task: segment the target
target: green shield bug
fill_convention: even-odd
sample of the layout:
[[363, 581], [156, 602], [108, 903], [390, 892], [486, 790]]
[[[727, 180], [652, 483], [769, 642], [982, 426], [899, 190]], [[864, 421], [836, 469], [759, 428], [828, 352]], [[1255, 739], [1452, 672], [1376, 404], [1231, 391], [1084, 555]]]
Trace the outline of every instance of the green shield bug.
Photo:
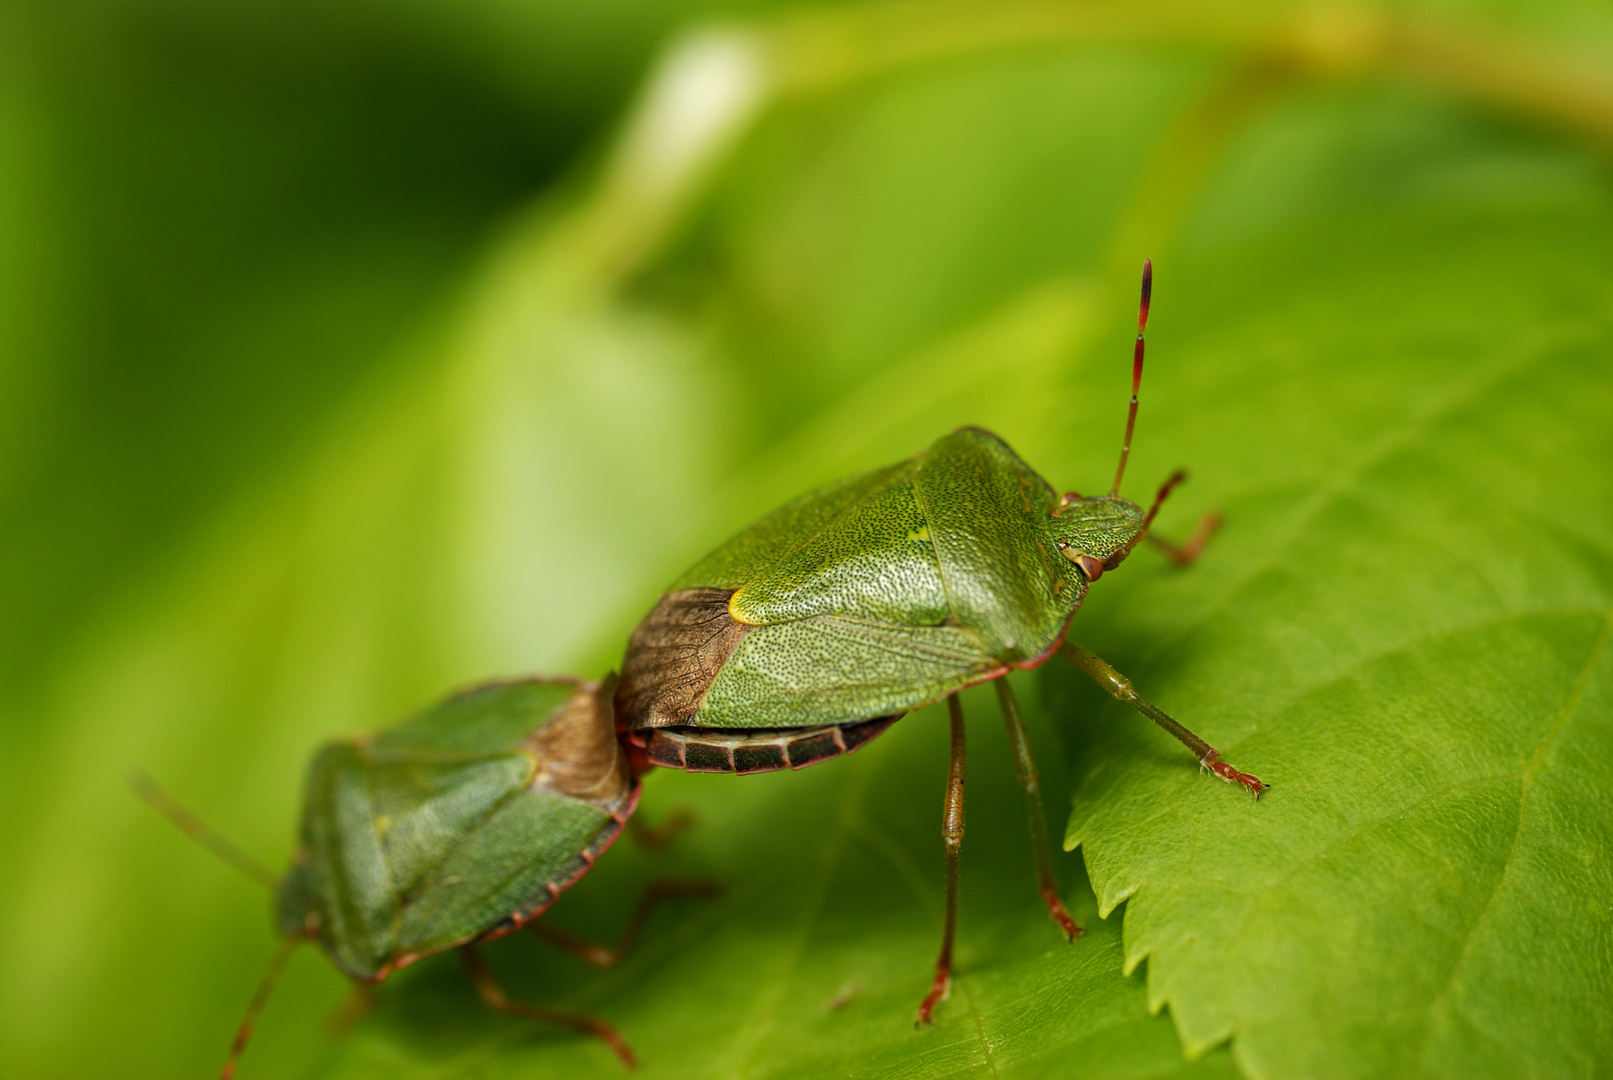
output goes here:
[[319, 944], [342, 973], [367, 988], [408, 964], [451, 948], [459, 950], [480, 998], [498, 1011], [576, 1029], [603, 1040], [629, 1068], [636, 1063], [626, 1042], [606, 1021], [510, 1001], [474, 946], [526, 926], [599, 967], [614, 965], [633, 941], [655, 900], [674, 895], [711, 895], [711, 885], [658, 881], [647, 890], [616, 949], [594, 945], [534, 920], [616, 840], [636, 807], [640, 788], [634, 752], [620, 743], [612, 717], [612, 684], [557, 678], [489, 683], [460, 692], [388, 729], [327, 745], [314, 756], [307, 774], [298, 848], [289, 871], [279, 878], [200, 822], [141, 774], [131, 779], [138, 795], [224, 859], [274, 889], [276, 921], [283, 941], [235, 1037], [221, 1076], [229, 1080], [258, 1015], [293, 947], [308, 940]]
[[1113, 486], [1105, 496], [1061, 496], [998, 437], [979, 428], [959, 428], [908, 460], [824, 486], [787, 504], [730, 539], [679, 578], [631, 634], [615, 699], [619, 721], [653, 764], [693, 771], [748, 773], [803, 767], [858, 748], [912, 709], [946, 698], [950, 712], [952, 755], [942, 824], [947, 853], [946, 923], [936, 975], [917, 1017], [925, 1025], [949, 990], [959, 851], [963, 833], [964, 729], [958, 691], [994, 680], [1024, 790], [1042, 894], [1053, 917], [1072, 942], [1081, 931], [1061, 902], [1050, 864], [1036, 770], [1009, 684], [1002, 676], [1062, 654], [1114, 696], [1149, 716], [1191, 749], [1203, 767], [1259, 796], [1265, 784], [1223, 762], [1214, 748], [1136, 693], [1127, 678], [1064, 636], [1091, 583], [1118, 566], [1146, 536], [1184, 565], [1195, 557], [1217, 520], [1208, 516], [1188, 543], [1176, 547], [1148, 535], [1155, 513], [1183, 473], [1166, 480], [1148, 511], [1119, 495], [1136, 419], [1152, 281], [1151, 263], [1144, 264], [1127, 427]]

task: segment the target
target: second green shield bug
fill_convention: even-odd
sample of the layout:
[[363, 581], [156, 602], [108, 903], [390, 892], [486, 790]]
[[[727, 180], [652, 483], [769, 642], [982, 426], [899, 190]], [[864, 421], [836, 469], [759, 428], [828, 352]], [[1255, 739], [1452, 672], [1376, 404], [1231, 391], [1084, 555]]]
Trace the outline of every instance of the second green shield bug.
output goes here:
[[[947, 852], [947, 917], [935, 977], [917, 1017], [925, 1025], [949, 990], [959, 854], [963, 833], [964, 726], [957, 692], [976, 683], [994, 681], [1024, 790], [1042, 894], [1052, 916], [1072, 941], [1081, 931], [1062, 903], [1051, 867], [1035, 766], [1006, 674], [1063, 655], [1118, 699], [1140, 710], [1188, 746], [1203, 767], [1259, 796], [1266, 785], [1221, 760], [1218, 750], [1143, 698], [1108, 664], [1065, 638], [1070, 621], [1094, 581], [1117, 567], [1148, 534], [1159, 507], [1184, 473], [1166, 480], [1148, 511], [1119, 495], [1136, 419], [1152, 281], [1151, 263], [1144, 264], [1127, 425], [1114, 483], [1104, 496], [1059, 495], [1000, 438], [979, 428], [960, 428], [905, 461], [822, 487], [777, 509], [715, 550], [678, 579], [631, 635], [616, 696], [618, 720], [654, 764], [694, 771], [746, 773], [803, 767], [857, 749], [911, 710], [946, 698], [951, 716], [952, 762], [942, 823]], [[1152, 539], [1180, 564], [1192, 561], [1214, 524], [1213, 516], [1181, 547]]]
[[620, 834], [637, 805], [640, 787], [633, 754], [618, 738], [612, 710], [612, 684], [555, 678], [491, 683], [463, 691], [385, 731], [329, 744], [317, 753], [308, 770], [298, 849], [289, 872], [279, 878], [201, 823], [141, 775], [133, 780], [138, 793], [188, 833], [275, 891], [276, 920], [283, 940], [232, 1045], [221, 1077], [230, 1079], [260, 1010], [294, 946], [305, 941], [317, 942], [345, 976], [370, 987], [405, 965], [446, 950], [458, 949], [479, 995], [490, 1007], [528, 1019], [567, 1026], [604, 1040], [628, 1068], [636, 1063], [626, 1041], [604, 1020], [510, 1001], [474, 945], [528, 927], [597, 966], [608, 967], [623, 955], [656, 900], [672, 895], [711, 895], [712, 885], [662, 881], [650, 885], [616, 949], [604, 949], [534, 920], [586, 872]]

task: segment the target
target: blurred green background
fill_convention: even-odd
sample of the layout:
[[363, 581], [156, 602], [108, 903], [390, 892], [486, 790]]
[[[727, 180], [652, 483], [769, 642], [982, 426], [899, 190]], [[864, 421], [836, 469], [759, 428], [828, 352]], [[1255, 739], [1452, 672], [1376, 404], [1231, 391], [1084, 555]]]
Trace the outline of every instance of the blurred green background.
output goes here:
[[[211, 1076], [271, 951], [266, 899], [135, 802], [120, 778], [137, 765], [266, 862], [289, 854], [302, 765], [321, 738], [381, 724], [465, 681], [497, 673], [606, 671], [664, 583], [731, 531], [807, 486], [909, 454], [959, 422], [992, 426], [1061, 489], [1107, 483], [1123, 416], [1137, 269], [1151, 255], [1159, 272], [1131, 495], [1185, 463], [1195, 476], [1161, 518], [1177, 534], [1212, 505], [1229, 519], [1205, 566], [1181, 575], [1141, 555], [1093, 594], [1076, 633], [1214, 740], [1245, 740], [1279, 797], [1312, 761], [1360, 765], [1337, 783], [1368, 793], [1395, 762], [1456, 759], [1538, 728], [1497, 771], [1522, 782], [1522, 827], [1496, 834], [1496, 885], [1434, 839], [1450, 890], [1488, 918], [1510, 886], [1537, 900], [1533, 943], [1497, 946], [1501, 976], [1461, 967], [1489, 947], [1447, 933], [1450, 910], [1417, 907], [1438, 866], [1384, 890], [1330, 893], [1383, 916], [1346, 956], [1398, 956], [1402, 1002], [1363, 981], [1327, 1000], [1300, 992], [1329, 973], [1271, 968], [1271, 999], [1233, 992], [1238, 955], [1172, 969], [1162, 936], [1096, 918], [1150, 879], [1183, 902], [1168, 940], [1196, 941], [1194, 887], [1226, 859], [1266, 860], [1301, 834], [1220, 831], [1252, 810], [1215, 785], [1133, 790], [1116, 770], [1194, 781], [1190, 764], [1058, 672], [1023, 679], [1056, 834], [1073, 797], [1083, 852], [1058, 864], [1090, 935], [1067, 951], [1037, 912], [1018, 801], [989, 695], [974, 695], [960, 987], [935, 1033], [909, 1027], [938, 934], [945, 724], [929, 709], [850, 760], [784, 778], [649, 777], [646, 814], [693, 804], [702, 823], [667, 852], [617, 851], [555, 910], [560, 922], [608, 937], [653, 873], [715, 874], [730, 896], [665, 912], [640, 956], [603, 979], [523, 940], [490, 951], [522, 996], [611, 1016], [657, 1075], [1608, 1075], [1613, 1066], [1613, 954], [1604, 832], [1613, 752], [1604, 625], [1613, 589], [1613, 12], [1601, 3], [1209, 4], [787, 4], [736, 2], [2, 0], [0, 12], [0, 1076]], [[591, 1043], [482, 1015], [452, 960], [405, 972], [349, 1036], [323, 1030], [345, 986], [306, 949], [270, 1007], [241, 1076], [612, 1076], [614, 1061]], [[1357, 653], [1520, 614], [1568, 619], [1540, 659], [1512, 639], [1455, 651], [1506, 677], [1435, 750], [1393, 742], [1449, 707], [1282, 753], [1338, 709], [1293, 705]], [[1532, 832], [1529, 793], [1560, 732], [1584, 736], [1574, 804]], [[1155, 877], [1123, 845], [1168, 800], [1197, 846]], [[1537, 1002], [1482, 1035], [1464, 979]], [[1450, 658], [1405, 678], [1443, 701], [1483, 680]], [[1252, 911], [1238, 948], [1280, 958], [1292, 944]]]

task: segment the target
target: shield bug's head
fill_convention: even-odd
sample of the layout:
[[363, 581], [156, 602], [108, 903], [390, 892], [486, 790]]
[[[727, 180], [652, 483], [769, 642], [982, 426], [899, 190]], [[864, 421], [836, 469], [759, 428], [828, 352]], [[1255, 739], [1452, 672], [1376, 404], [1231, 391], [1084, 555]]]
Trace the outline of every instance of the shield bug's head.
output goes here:
[[1117, 565], [1141, 537], [1146, 517], [1140, 507], [1128, 500], [1110, 495], [1083, 498], [1070, 492], [1054, 513], [1050, 531], [1061, 553], [1081, 570], [1088, 582], [1096, 580], [1103, 571]]
[[1122, 449], [1112, 489], [1107, 495], [1083, 497], [1073, 492], [1067, 493], [1052, 512], [1053, 521], [1050, 530], [1064, 556], [1077, 566], [1089, 583], [1119, 564], [1144, 537], [1160, 506], [1173, 487], [1185, 478], [1185, 472], [1178, 471], [1161, 487], [1148, 511], [1118, 494], [1127, 463], [1138, 409], [1138, 395], [1144, 359], [1144, 336], [1151, 299], [1152, 273], [1151, 260], [1145, 260], [1142, 276], [1137, 335], [1134, 351], [1132, 388]]

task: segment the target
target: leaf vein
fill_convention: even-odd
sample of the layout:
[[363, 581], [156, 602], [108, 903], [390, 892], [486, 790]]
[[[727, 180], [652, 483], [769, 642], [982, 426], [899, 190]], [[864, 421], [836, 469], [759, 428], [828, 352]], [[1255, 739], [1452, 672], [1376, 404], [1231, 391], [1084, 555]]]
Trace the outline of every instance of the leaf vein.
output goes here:
[[1358, 487], [1368, 472], [1414, 444], [1437, 423], [1466, 407], [1505, 378], [1526, 371], [1546, 358], [1550, 347], [1560, 344], [1561, 335], [1541, 335], [1521, 348], [1519, 354], [1495, 362], [1458, 388], [1450, 391], [1379, 438], [1357, 457], [1338, 468], [1329, 481], [1318, 484], [1314, 495], [1304, 501], [1298, 513], [1261, 559], [1247, 564], [1246, 572], [1237, 578], [1221, 596], [1177, 628], [1175, 632], [1158, 638], [1156, 646], [1144, 654], [1144, 662], [1169, 651], [1215, 616], [1227, 610], [1250, 583], [1277, 566], [1324, 510]]
[[[1540, 607], [1502, 612], [1450, 626], [1431, 628], [1407, 638], [1386, 649], [1364, 654], [1326, 677], [1302, 686], [1259, 716], [1256, 720], [1271, 720], [1314, 693], [1354, 677], [1366, 667], [1392, 657], [1406, 655], [1433, 641], [1515, 621], [1544, 617], [1566, 617], [1578, 615], [1605, 615], [1606, 609], [1594, 607]], [[1244, 739], [1218, 741], [1224, 751], [1239, 747]]]
[[[1451, 966], [1442, 989], [1430, 1003], [1426, 1013], [1430, 1017], [1449, 1000], [1459, 972], [1471, 953], [1477, 929], [1484, 921], [1499, 895], [1504, 891], [1512, 875], [1533, 780], [1549, 747], [1554, 743], [1571, 717], [1577, 712], [1586, 687], [1613, 634], [1613, 608], [1605, 613], [1602, 629], [1591, 649], [1569, 696], [1550, 729], [1546, 732], [1522, 772], [1514, 834], [1502, 870], [1480, 910], [1468, 928], [1462, 947]], [[1432, 1048], [1432, 1025], [1425, 1027], [1419, 1059], [1426, 1064]]]

